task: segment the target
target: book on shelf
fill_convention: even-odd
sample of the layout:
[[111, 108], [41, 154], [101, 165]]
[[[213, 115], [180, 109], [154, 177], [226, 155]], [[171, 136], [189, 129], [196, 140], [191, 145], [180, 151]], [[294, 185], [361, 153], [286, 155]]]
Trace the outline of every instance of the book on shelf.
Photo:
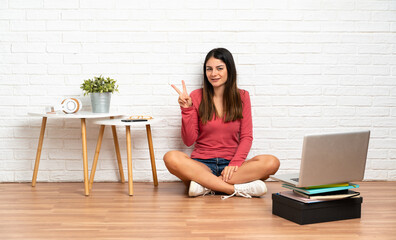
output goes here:
[[311, 189], [303, 188], [296, 187], [288, 184], [282, 184], [282, 187], [284, 187], [292, 190], [310, 195], [322, 193], [335, 192], [335, 191], [346, 190], [355, 188], [359, 188], [359, 186], [358, 184], [350, 183], [346, 186], [331, 187], [315, 188]]
[[293, 190], [293, 192], [305, 198], [315, 200], [334, 200], [348, 198], [357, 196], [361, 195], [359, 194], [361, 193], [350, 190], [343, 190], [331, 192], [315, 194], [311, 195], [307, 194], [297, 191]]

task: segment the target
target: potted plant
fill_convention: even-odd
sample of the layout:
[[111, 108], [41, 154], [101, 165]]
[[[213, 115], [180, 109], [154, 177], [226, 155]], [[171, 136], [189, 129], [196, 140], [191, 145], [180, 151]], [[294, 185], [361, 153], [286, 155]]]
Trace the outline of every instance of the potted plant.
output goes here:
[[97, 113], [108, 113], [110, 109], [110, 105], [111, 95], [114, 92], [118, 92], [118, 85], [116, 85], [116, 80], [112, 79], [109, 77], [105, 78], [100, 75], [99, 77], [95, 77], [92, 79], [84, 80], [80, 87], [84, 92], [84, 96], [89, 94], [91, 99], [92, 108], [92, 112]]

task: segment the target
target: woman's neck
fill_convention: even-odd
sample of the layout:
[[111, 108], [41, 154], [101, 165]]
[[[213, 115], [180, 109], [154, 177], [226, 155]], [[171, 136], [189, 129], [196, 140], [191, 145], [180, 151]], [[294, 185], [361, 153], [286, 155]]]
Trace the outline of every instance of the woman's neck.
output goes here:
[[223, 97], [225, 87], [223, 84], [222, 86], [215, 88], [214, 89], [214, 98], [220, 99], [218, 98], [222, 99]]

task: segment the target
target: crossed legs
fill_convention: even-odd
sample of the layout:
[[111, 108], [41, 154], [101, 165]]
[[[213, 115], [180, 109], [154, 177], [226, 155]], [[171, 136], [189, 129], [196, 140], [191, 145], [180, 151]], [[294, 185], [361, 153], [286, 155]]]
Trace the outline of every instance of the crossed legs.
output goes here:
[[275, 174], [278, 169], [280, 164], [278, 159], [271, 155], [260, 155], [256, 156], [251, 159], [244, 162], [233, 175], [231, 179], [227, 182], [223, 181], [221, 176], [219, 177], [215, 176], [205, 164], [192, 159], [185, 153], [178, 151], [169, 151], [164, 156], [164, 161], [166, 166], [171, 173], [179, 178], [188, 186], [190, 181], [194, 181], [209, 189], [220, 192], [223, 192], [227, 194], [232, 194], [234, 191], [234, 184], [245, 183], [260, 179], [263, 180], [267, 179], [270, 175]]

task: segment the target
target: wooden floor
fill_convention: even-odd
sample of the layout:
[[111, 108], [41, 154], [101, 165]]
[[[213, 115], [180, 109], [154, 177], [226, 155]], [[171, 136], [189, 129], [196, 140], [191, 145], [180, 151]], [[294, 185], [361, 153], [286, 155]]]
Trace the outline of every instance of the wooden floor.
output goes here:
[[364, 198], [362, 206], [362, 218], [301, 226], [271, 214], [272, 204], [271, 193], [283, 190], [278, 182], [267, 182], [268, 194], [261, 198], [247, 199], [239, 197], [221, 200], [219, 195], [193, 198], [188, 198], [185, 194], [184, 184], [178, 182], [173, 183], [159, 183], [159, 187], [155, 188], [152, 183], [134, 183], [134, 197], [127, 196], [127, 184], [115, 183], [94, 183], [91, 196], [85, 197], [82, 183], [38, 183], [34, 189], [27, 183], [0, 184], [0, 239], [176, 239], [343, 239], [396, 239], [396, 182], [362, 182], [359, 190]]

